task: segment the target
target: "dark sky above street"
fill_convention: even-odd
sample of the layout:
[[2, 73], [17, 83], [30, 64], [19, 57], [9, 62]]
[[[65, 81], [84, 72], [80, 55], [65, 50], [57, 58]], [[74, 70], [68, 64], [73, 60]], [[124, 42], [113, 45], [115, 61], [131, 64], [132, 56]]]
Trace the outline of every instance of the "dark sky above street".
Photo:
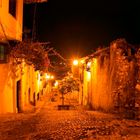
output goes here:
[[[48, 0], [48, 3], [37, 4], [36, 19], [36, 34], [37, 40], [42, 41], [47, 41], [51, 42], [51, 47], [53, 47], [63, 56], [69, 58], [76, 56], [84, 56], [91, 53], [95, 51], [97, 47], [102, 46], [108, 46], [110, 43], [112, 41], [119, 38], [125, 38], [129, 43], [136, 44], [140, 44], [140, 0], [133, 0], [129, 1], [123, 0], [68, 0]], [[24, 25], [31, 28], [33, 13], [33, 5], [26, 5], [24, 9]]]

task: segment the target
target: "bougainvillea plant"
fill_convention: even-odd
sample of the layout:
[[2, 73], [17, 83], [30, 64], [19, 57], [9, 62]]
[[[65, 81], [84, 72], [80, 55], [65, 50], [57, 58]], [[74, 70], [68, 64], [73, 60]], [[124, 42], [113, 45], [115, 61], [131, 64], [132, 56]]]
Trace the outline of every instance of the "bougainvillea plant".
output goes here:
[[19, 43], [14, 47], [13, 48], [10, 53], [10, 56], [11, 54], [12, 58], [14, 58], [16, 63], [18, 64], [22, 63], [23, 59], [27, 64], [31, 65], [34, 65], [35, 70], [37, 70], [44, 71], [49, 65], [49, 61], [47, 52], [45, 50], [43, 45], [42, 45], [38, 42], [34, 43], [26, 42], [21, 42]]

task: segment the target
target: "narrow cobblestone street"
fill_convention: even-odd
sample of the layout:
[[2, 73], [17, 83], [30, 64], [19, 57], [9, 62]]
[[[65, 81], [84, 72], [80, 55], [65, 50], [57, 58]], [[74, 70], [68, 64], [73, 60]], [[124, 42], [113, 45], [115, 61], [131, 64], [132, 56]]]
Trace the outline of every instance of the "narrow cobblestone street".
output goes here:
[[22, 113], [13, 115], [14, 114], [5, 115], [1, 115], [0, 118], [0, 140], [78, 140], [82, 139], [87, 140], [87, 139], [92, 140], [96, 139], [107, 140], [113, 140], [111, 139], [120, 140], [128, 139], [139, 140], [140, 138], [140, 122], [132, 120], [127, 120], [116, 118], [112, 115], [100, 113], [101, 112], [90, 111], [86, 111], [82, 109], [78, 106], [76, 105], [72, 108], [69, 110], [58, 110], [57, 108], [58, 102], [52, 102], [47, 100], [49, 99], [45, 99], [45, 103], [43, 100], [42, 102], [39, 106], [37, 110]]

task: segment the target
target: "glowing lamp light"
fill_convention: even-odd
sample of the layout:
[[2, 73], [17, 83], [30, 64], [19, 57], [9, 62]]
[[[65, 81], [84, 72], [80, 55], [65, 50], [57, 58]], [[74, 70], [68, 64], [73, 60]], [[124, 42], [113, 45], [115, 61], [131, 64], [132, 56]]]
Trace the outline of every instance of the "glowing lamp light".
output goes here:
[[52, 76], [50, 76], [51, 79], [55, 79], [54, 78], [53, 74]]
[[91, 62], [88, 62], [86, 68], [87, 71], [90, 71], [91, 67]]
[[50, 79], [50, 75], [46, 75], [46, 79]]
[[54, 85], [56, 88], [58, 85], [58, 81], [56, 81]]
[[91, 62], [88, 62], [87, 65], [87, 67], [90, 67], [91, 66]]
[[73, 63], [73, 65], [76, 65], [74, 66], [78, 65], [78, 60], [74, 60]]

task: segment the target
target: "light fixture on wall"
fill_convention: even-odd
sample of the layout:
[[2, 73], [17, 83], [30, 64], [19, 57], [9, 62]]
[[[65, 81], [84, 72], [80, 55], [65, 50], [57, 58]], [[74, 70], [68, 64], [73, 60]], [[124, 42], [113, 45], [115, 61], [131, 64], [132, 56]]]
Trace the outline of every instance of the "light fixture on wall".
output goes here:
[[91, 67], [91, 61], [88, 61], [86, 67], [86, 71], [90, 71]]

